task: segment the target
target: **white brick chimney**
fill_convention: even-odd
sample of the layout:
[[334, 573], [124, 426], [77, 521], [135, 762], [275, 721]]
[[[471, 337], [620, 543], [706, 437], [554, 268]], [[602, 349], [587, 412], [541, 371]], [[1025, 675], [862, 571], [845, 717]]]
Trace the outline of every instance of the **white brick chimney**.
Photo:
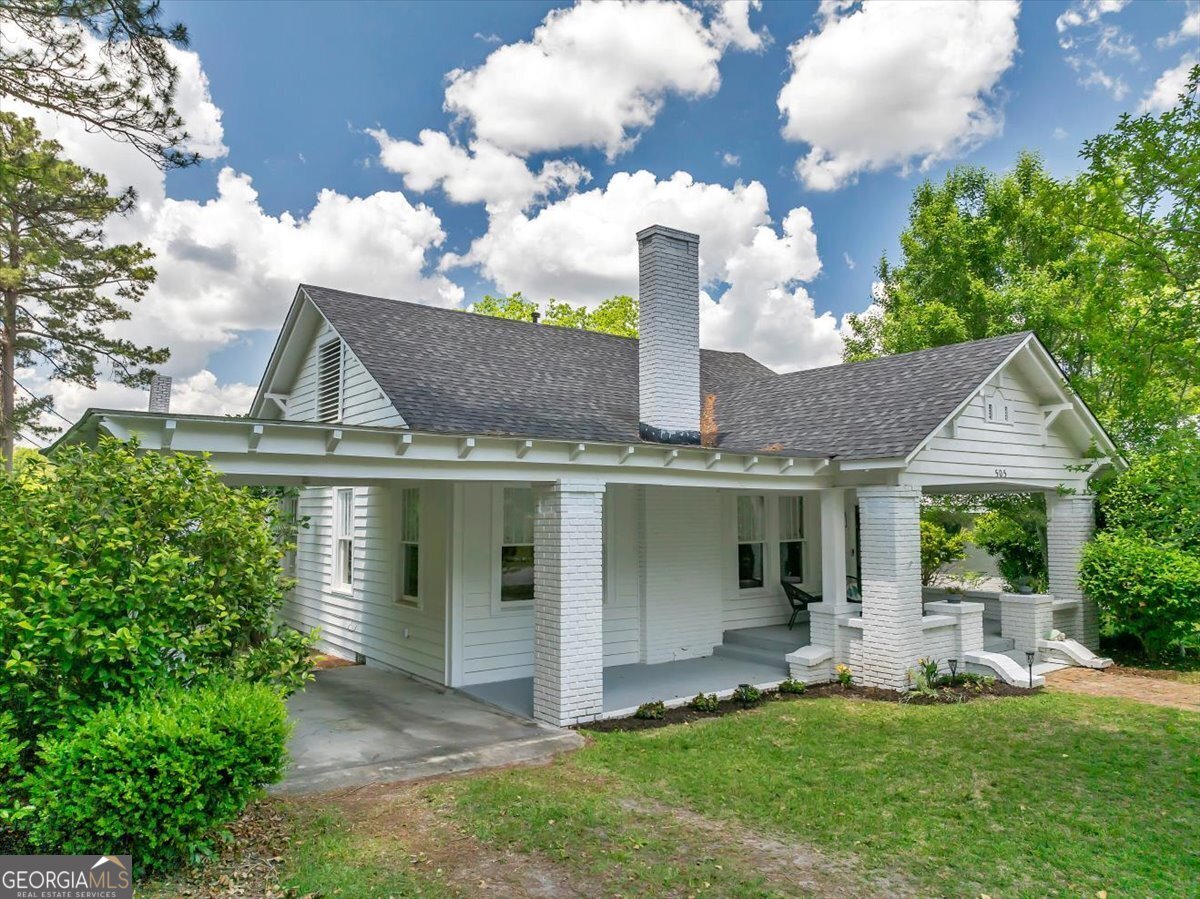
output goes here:
[[148, 406], [148, 412], [169, 412], [172, 388], [172, 378], [168, 376], [156, 375], [151, 379]]
[[639, 255], [639, 311], [640, 331], [639, 354], [640, 432], [643, 439], [680, 444], [699, 444], [701, 409], [699, 366], [699, 304], [698, 235], [659, 225], [654, 225], [637, 232]]

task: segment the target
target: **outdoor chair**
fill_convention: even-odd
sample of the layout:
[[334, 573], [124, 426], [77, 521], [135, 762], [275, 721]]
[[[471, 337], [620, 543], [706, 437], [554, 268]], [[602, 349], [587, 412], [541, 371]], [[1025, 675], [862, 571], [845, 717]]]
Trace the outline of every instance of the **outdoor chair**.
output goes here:
[[792, 608], [792, 613], [788, 623], [788, 629], [792, 629], [800, 612], [805, 611], [808, 604], [821, 602], [821, 598], [805, 591], [794, 583], [783, 580], [781, 584], [785, 594]]

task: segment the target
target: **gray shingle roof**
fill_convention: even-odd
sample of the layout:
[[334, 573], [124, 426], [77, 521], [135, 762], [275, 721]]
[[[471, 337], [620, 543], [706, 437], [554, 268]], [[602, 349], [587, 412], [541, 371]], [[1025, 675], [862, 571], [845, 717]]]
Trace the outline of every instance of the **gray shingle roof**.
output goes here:
[[[372, 374], [412, 429], [427, 432], [609, 442], [643, 443], [639, 437], [637, 340], [565, 328], [517, 322], [302, 284], [302, 288]], [[1018, 334], [876, 360], [780, 375], [742, 353], [701, 350], [701, 391], [715, 394], [720, 447], [732, 451], [825, 457], [866, 458], [903, 455], [915, 447], [1028, 335]]]

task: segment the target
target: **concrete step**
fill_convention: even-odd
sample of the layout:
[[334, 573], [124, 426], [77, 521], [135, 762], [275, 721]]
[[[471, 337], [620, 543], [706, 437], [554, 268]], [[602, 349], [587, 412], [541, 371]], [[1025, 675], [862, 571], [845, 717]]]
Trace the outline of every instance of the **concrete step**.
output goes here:
[[[968, 671], [988, 674], [998, 677], [1008, 683], [1018, 686], [1029, 686], [1029, 677], [1022, 653], [1020, 663], [1006, 654], [983, 651], [965, 652], [964, 657]], [[1032, 687], [1043, 686], [1045, 682], [1043, 675], [1039, 674], [1035, 667]]]
[[[1034, 678], [1057, 671], [1070, 666], [1069, 663], [1053, 659], [1046, 659], [1041, 661], [1035, 660], [1033, 667]], [[1028, 667], [1024, 650], [1009, 650], [1001, 654], [1013, 660], [1026, 674], [1026, 683], [1021, 685], [1027, 685]]]
[[725, 630], [722, 634], [723, 645], [748, 647], [786, 654], [808, 643], [808, 630], [797, 625], [794, 630], [788, 631], [784, 628], [775, 628], [765, 629], [757, 628]]
[[985, 637], [984, 647], [985, 651], [1003, 653], [1015, 649], [1015, 644], [1014, 639], [995, 636]]
[[787, 651], [735, 644], [721, 644], [713, 648], [713, 655], [772, 665], [784, 665], [786, 652], [794, 650], [794, 646]]

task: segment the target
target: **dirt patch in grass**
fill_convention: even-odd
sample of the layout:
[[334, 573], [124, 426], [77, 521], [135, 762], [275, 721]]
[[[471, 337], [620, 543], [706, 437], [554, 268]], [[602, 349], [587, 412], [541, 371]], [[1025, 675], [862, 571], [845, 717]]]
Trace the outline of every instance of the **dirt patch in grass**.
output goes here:
[[186, 897], [190, 899], [231, 899], [235, 897], [257, 897], [261, 899], [281, 899], [290, 895], [279, 887], [280, 866], [292, 840], [293, 820], [287, 808], [275, 800], [264, 799], [250, 804], [240, 817], [228, 827], [230, 839], [223, 843], [217, 855], [208, 861], [180, 872], [168, 878], [143, 881], [137, 885], [137, 895], [143, 899], [167, 899], [171, 897]]
[[722, 700], [715, 711], [705, 712], [686, 706], [665, 710], [662, 718], [645, 718], [629, 717], [603, 720], [579, 725], [575, 729], [596, 732], [627, 732], [685, 723], [692, 723], [744, 712], [766, 703], [800, 701], [830, 697], [854, 700], [921, 705], [953, 704], [988, 699], [1037, 695], [1041, 688], [1027, 689], [997, 681], [990, 684], [974, 684], [960, 683], [941, 687], [933, 694], [900, 693], [879, 688], [833, 683], [811, 686], [802, 694], [763, 691], [763, 699], [757, 705], [747, 706], [733, 699]]
[[345, 793], [334, 793], [303, 801], [303, 805], [337, 810], [345, 819], [352, 836], [381, 857], [396, 854], [404, 858], [413, 870], [465, 896], [488, 895], [550, 899], [595, 895], [593, 890], [573, 881], [570, 872], [536, 853], [521, 853], [492, 846], [471, 835], [455, 818], [452, 804], [430, 793], [425, 784], [378, 784]]

